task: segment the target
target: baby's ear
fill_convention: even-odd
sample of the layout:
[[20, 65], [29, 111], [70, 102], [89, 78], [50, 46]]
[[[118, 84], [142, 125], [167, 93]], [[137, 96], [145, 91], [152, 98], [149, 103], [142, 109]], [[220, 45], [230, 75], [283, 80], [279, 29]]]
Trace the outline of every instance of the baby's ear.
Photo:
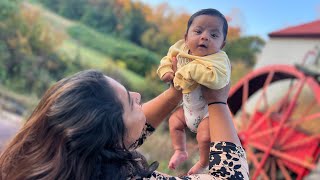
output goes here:
[[220, 49], [223, 49], [226, 44], [226, 42], [225, 40], [222, 44]]

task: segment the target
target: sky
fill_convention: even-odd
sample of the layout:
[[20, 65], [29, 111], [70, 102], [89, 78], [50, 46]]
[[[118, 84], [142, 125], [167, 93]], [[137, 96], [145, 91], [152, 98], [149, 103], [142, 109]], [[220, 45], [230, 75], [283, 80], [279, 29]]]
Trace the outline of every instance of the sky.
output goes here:
[[286, 27], [298, 25], [320, 19], [320, 0], [277, 0], [279, 1], [271, 0], [196, 0], [139, 0], [152, 6], [165, 2], [169, 4], [175, 11], [185, 11], [191, 14], [201, 9], [208, 8], [215, 8], [225, 15], [230, 15], [234, 17], [231, 24], [238, 25], [243, 29], [243, 35], [257, 35], [267, 40], [268, 38], [268, 33], [282, 29]]

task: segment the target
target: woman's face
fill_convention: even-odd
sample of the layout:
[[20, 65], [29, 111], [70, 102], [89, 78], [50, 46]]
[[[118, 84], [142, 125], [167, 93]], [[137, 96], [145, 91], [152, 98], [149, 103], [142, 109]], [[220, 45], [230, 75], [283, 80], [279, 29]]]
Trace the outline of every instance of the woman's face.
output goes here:
[[141, 97], [142, 96], [138, 93], [134, 92], [130, 92], [122, 85], [120, 83], [109, 77], [106, 77], [108, 81], [113, 88], [122, 104], [124, 109], [123, 118], [127, 131], [127, 133], [125, 136], [125, 145], [127, 148], [137, 140], [140, 136], [146, 122], [146, 118], [142, 110], [142, 107], [140, 103]]

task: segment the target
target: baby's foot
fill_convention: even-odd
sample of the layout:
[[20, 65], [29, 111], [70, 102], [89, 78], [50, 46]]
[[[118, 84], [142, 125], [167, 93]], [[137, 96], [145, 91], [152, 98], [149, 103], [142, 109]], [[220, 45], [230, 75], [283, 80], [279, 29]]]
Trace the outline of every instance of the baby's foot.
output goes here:
[[171, 157], [168, 167], [171, 169], [176, 169], [176, 167], [177, 167], [188, 158], [188, 153], [186, 151], [176, 150], [172, 157]]
[[188, 175], [195, 174], [199, 174], [204, 172], [207, 168], [207, 166], [201, 164], [199, 160], [188, 172]]

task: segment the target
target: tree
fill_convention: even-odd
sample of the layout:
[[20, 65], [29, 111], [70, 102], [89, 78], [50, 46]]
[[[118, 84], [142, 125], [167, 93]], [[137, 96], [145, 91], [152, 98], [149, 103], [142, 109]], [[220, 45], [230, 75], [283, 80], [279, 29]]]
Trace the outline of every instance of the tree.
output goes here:
[[232, 41], [229, 43], [227, 43], [224, 49], [228, 55], [232, 62], [233, 61], [241, 61], [250, 66], [254, 65], [254, 64], [256, 60], [256, 54], [260, 52], [265, 43], [264, 40], [259, 37], [255, 36], [248, 36], [246, 37], [240, 37], [239, 39]]
[[113, 12], [113, 7], [108, 5], [103, 5], [105, 6], [95, 6], [88, 8], [81, 20], [81, 21], [90, 26], [94, 28], [100, 32], [108, 34], [111, 32], [115, 32], [116, 31], [116, 27], [118, 23], [118, 20]]
[[141, 38], [144, 32], [148, 29], [149, 25], [146, 21], [145, 17], [141, 10], [139, 6], [133, 3], [130, 3], [130, 8], [122, 8], [123, 12], [121, 13], [125, 14], [121, 17], [120, 16], [117, 32], [118, 36], [129, 40], [135, 43], [136, 44], [141, 45]]
[[39, 2], [43, 3], [46, 7], [56, 12], [59, 12], [61, 4], [63, 1], [64, 0], [39, 0]]
[[74, 20], [78, 20], [82, 18], [82, 17], [86, 11], [87, 5], [87, 0], [67, 0], [62, 2], [61, 1], [61, 5], [58, 11], [59, 13], [66, 17]]

